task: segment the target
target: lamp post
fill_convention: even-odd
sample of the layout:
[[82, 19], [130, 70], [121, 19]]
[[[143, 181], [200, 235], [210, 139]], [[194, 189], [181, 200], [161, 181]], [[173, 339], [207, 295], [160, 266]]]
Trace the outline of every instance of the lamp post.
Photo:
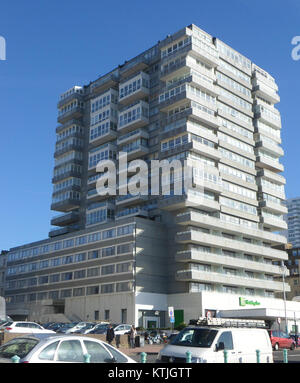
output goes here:
[[283, 280], [283, 297], [284, 303], [285, 321], [285, 332], [288, 333], [287, 319], [286, 304], [286, 299], [285, 282], [285, 278], [286, 266], [285, 266], [283, 261], [281, 261], [282, 276]]

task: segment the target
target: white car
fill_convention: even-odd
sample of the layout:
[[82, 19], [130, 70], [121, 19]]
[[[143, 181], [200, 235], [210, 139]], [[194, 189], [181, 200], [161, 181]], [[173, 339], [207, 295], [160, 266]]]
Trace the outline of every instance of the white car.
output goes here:
[[17, 321], [15, 322], [7, 322], [3, 328], [4, 332], [11, 333], [34, 333], [51, 334], [55, 333], [54, 331], [43, 328], [42, 326], [34, 322], [21, 321]]
[[131, 326], [132, 325], [126, 324], [120, 324], [115, 327], [114, 328], [114, 334], [117, 335], [123, 335], [130, 332]]
[[37, 334], [29, 336], [22, 336], [15, 338], [0, 346], [0, 363], [8, 363], [12, 362], [12, 357], [19, 356], [19, 363], [110, 363], [137, 363], [135, 361], [109, 344], [94, 338], [86, 336], [66, 335], [52, 335]]

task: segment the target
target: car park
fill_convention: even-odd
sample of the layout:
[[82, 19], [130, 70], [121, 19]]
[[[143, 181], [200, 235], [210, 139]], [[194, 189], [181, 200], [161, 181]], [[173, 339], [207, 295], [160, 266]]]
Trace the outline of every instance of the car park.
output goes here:
[[0, 347], [0, 363], [12, 361], [12, 357], [17, 356], [20, 358], [19, 363], [85, 363], [88, 357], [90, 363], [136, 363], [135, 361], [112, 346], [104, 342], [90, 337], [77, 335], [58, 335], [58, 334], [46, 336], [42, 334], [37, 334], [33, 336], [22, 336], [11, 340]]
[[279, 350], [281, 348], [285, 348], [289, 349], [294, 350], [296, 346], [296, 343], [294, 339], [286, 333], [282, 331], [270, 330], [268, 330], [272, 346], [275, 351]]
[[3, 328], [4, 332], [9, 333], [43, 333], [47, 334], [52, 333], [56, 333], [52, 330], [46, 329], [44, 328], [40, 325], [34, 322], [22, 321], [16, 321], [14, 322], [7, 322]]
[[[208, 322], [206, 318], [202, 318], [202, 325], [192, 326], [188, 326], [181, 331], [159, 352], [157, 362], [168, 363], [170, 362], [181, 363], [186, 361], [186, 355], [187, 351], [191, 351], [191, 361], [197, 363], [224, 363], [224, 350], [227, 351], [228, 362], [233, 363], [257, 363], [257, 355], [256, 350], [260, 350], [260, 359], [261, 363], [273, 363], [272, 345], [266, 328], [258, 328], [254, 326], [260, 326], [259, 321], [249, 321], [249, 322], [227, 319], [222, 320], [217, 318]], [[237, 327], [243, 323], [243, 327]]]

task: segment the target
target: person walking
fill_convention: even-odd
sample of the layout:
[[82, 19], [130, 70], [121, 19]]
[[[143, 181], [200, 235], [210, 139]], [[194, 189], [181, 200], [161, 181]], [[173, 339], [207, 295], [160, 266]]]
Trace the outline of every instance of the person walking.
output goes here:
[[130, 335], [130, 346], [131, 348], [135, 348], [135, 340], [137, 333], [137, 332], [134, 325], [131, 326]]
[[113, 328], [111, 324], [110, 323], [107, 329], [106, 336], [106, 341], [110, 344], [111, 344], [115, 336]]

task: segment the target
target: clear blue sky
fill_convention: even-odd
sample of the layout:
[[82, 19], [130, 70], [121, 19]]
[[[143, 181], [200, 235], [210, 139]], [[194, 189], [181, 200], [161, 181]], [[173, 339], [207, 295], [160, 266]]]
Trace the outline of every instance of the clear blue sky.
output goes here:
[[0, 61], [0, 117], [1, 135], [0, 166], [1, 183], [0, 194], [0, 250], [47, 238], [52, 214], [50, 210], [52, 187], [53, 158], [57, 112], [56, 105], [60, 94], [74, 85], [84, 85], [155, 44], [170, 34], [192, 23], [219, 38], [271, 73], [276, 79], [280, 89], [281, 103], [277, 105], [282, 115], [283, 130], [282, 134], [285, 157], [281, 160], [286, 169], [284, 174], [287, 178], [286, 193], [288, 198], [300, 195], [299, 159], [300, 143], [300, 61], [293, 61], [291, 57], [291, 38], [300, 34], [300, 0], [217, 0], [213, 1], [189, 0], [154, 0], [147, 2], [140, 0], [120, 0], [110, 1], [88, 0], [84, 1], [74, 0], [28, 0], [11, 0], [0, 5], [0, 36], [5, 37], [7, 44], [7, 61]]

